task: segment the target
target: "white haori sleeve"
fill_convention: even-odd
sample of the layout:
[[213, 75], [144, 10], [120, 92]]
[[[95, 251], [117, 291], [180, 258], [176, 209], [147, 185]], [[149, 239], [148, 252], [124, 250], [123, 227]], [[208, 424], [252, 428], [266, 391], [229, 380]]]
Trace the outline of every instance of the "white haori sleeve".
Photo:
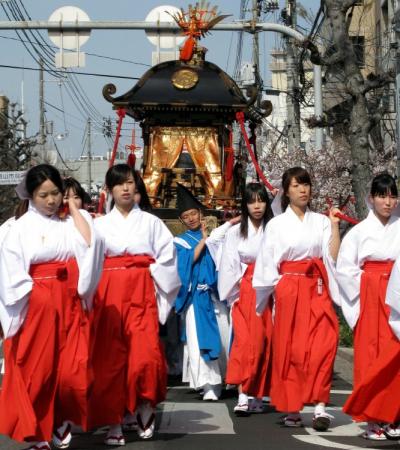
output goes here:
[[29, 294], [13, 305], [6, 305], [0, 300], [0, 321], [4, 336], [4, 339], [10, 338], [16, 334], [22, 325], [25, 319], [28, 307]]
[[73, 251], [79, 268], [79, 275], [77, 291], [84, 302], [84, 306], [90, 311], [93, 306], [93, 297], [101, 277], [103, 265], [105, 249], [105, 245], [104, 240], [94, 228], [93, 224], [93, 220], [88, 212], [84, 210], [80, 210], [80, 212], [89, 225], [91, 234], [91, 240], [89, 246], [79, 231], [75, 226], [72, 217], [68, 218], [71, 222], [71, 239], [73, 247]]
[[237, 225], [228, 232], [221, 250], [221, 254], [220, 267], [218, 275], [218, 289], [220, 300], [227, 300], [228, 304], [230, 305], [239, 298], [240, 284], [243, 274], [243, 269], [238, 251], [239, 239], [240, 241], [239, 230], [240, 225]]
[[161, 220], [156, 218], [153, 224], [153, 254], [155, 261], [150, 267], [151, 274], [154, 280], [155, 284], [157, 300], [159, 319], [161, 325], [165, 323], [172, 308], [180, 288], [181, 284], [177, 268], [177, 261], [176, 250], [173, 241], [173, 237], [171, 233]]
[[206, 244], [208, 248], [216, 267], [217, 272], [220, 270], [220, 266], [222, 254], [222, 249], [228, 230], [232, 227], [231, 223], [228, 221], [222, 225], [212, 230], [209, 237], [206, 240]]
[[0, 252], [0, 319], [5, 339], [15, 335], [21, 326], [25, 318], [27, 310], [29, 295], [32, 289], [33, 281], [29, 274], [30, 261], [23, 249], [23, 245], [21, 241], [21, 234], [18, 227], [11, 227], [4, 240]]
[[[0, 300], [6, 305], [13, 305], [25, 298], [29, 294], [32, 289], [33, 281], [29, 274], [29, 270], [31, 262], [27, 254], [28, 252], [24, 250], [29, 242], [22, 242], [24, 239], [23, 233], [20, 232], [20, 227], [12, 227], [4, 240], [0, 252]], [[29, 236], [25, 236], [25, 239], [29, 239]]]
[[339, 252], [336, 267], [336, 275], [340, 290], [341, 300], [341, 306], [343, 314], [349, 326], [354, 329], [359, 317], [360, 311], [360, 290], [362, 270], [359, 266], [359, 249], [357, 235], [357, 228], [354, 228], [347, 233], [342, 242]]
[[268, 304], [269, 299], [273, 292], [276, 285], [279, 281], [281, 277], [279, 273], [275, 255], [274, 246], [277, 242], [274, 236], [273, 226], [271, 225], [274, 220], [273, 218], [272, 221], [268, 223], [264, 232], [260, 247], [259, 253], [256, 259], [255, 268], [253, 278], [253, 286], [256, 291], [256, 310], [259, 315], [264, 311]]
[[341, 307], [341, 300], [340, 296], [339, 287], [336, 276], [336, 263], [332, 256], [330, 252], [330, 245], [332, 237], [332, 225], [329, 218], [323, 215], [318, 215], [322, 217], [323, 223], [323, 227], [322, 252], [322, 256], [323, 262], [327, 271], [329, 286], [328, 286], [330, 295], [335, 304]]
[[15, 217], [11, 217], [0, 226], [0, 247], [8, 232], [11, 227], [15, 222]]
[[400, 257], [398, 257], [395, 262], [389, 280], [386, 294], [386, 298], [385, 302], [391, 309], [391, 311], [389, 319], [389, 323], [397, 337], [400, 339]]

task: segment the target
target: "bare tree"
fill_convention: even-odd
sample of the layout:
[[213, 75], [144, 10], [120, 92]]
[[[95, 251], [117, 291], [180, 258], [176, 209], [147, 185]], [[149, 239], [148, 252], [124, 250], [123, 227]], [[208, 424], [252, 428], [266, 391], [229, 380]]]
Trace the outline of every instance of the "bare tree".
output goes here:
[[[37, 143], [36, 136], [30, 137], [26, 137], [26, 131], [27, 123], [24, 118], [22, 112], [16, 103], [11, 103], [9, 107], [0, 112], [1, 117], [0, 138], [0, 170], [5, 171], [11, 171], [24, 170], [29, 166], [31, 159], [34, 154], [33, 148]], [[0, 186], [0, 224], [12, 216], [17, 202], [14, 186]]]

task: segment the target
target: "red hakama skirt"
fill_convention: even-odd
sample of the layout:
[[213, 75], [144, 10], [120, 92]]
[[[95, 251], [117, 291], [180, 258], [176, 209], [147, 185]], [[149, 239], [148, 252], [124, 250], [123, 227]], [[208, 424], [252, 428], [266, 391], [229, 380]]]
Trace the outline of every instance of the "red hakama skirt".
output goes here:
[[363, 273], [361, 278], [360, 293], [360, 315], [354, 331], [354, 385], [356, 388], [368, 372], [369, 368], [374, 364], [380, 353], [394, 336], [394, 334], [388, 322], [389, 321], [390, 309], [385, 303], [386, 292], [389, 278], [393, 265], [393, 261], [366, 261], [363, 267]]
[[271, 392], [271, 402], [278, 411], [289, 412], [296, 412], [301, 410], [305, 403], [328, 402], [329, 398], [334, 363], [338, 342], [338, 322], [328, 290], [328, 276], [324, 265], [321, 259], [315, 258], [297, 261], [285, 261], [281, 263], [280, 268], [281, 278], [275, 289], [275, 311], [272, 344], [273, 352]]
[[85, 428], [87, 417], [87, 391], [89, 383], [88, 358], [88, 343], [89, 327], [87, 318], [77, 293], [78, 267], [74, 259], [67, 262], [51, 262], [31, 265], [30, 274], [33, 280], [33, 287], [29, 298], [27, 315], [21, 328], [15, 336], [4, 341], [6, 371], [0, 396], [0, 433], [19, 441], [51, 441], [52, 431], [67, 419]]
[[367, 374], [363, 378], [345, 404], [342, 411], [350, 415], [358, 421], [363, 421], [381, 423], [381, 422], [393, 424], [400, 422], [400, 341], [395, 337], [386, 342], [385, 347], [381, 349], [379, 356], [370, 367]]
[[226, 380], [228, 384], [242, 385], [243, 392], [256, 398], [260, 398], [269, 393], [270, 383], [268, 372], [270, 361], [272, 330], [272, 318], [271, 307], [267, 307], [261, 317], [256, 314], [256, 293], [252, 285], [252, 281], [255, 263], [249, 265], [241, 281], [239, 299], [232, 307], [233, 339], [227, 367]]
[[154, 407], [166, 398], [167, 375], [166, 362], [159, 335], [158, 312], [154, 284], [149, 267], [155, 260], [146, 255], [125, 255], [105, 258], [103, 273], [95, 298], [92, 328], [92, 344], [90, 352], [94, 375], [93, 386], [89, 396], [89, 427], [117, 424], [121, 423], [126, 412], [134, 413], [141, 401], [148, 401]]

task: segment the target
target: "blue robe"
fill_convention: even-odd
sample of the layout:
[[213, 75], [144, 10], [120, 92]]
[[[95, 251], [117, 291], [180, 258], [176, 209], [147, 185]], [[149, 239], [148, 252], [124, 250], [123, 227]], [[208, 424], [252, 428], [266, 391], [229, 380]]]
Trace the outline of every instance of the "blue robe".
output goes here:
[[[189, 230], [177, 237], [188, 243], [191, 248], [186, 248], [176, 242], [178, 265], [178, 271], [182, 284], [175, 303], [176, 313], [182, 314], [193, 304], [197, 336], [201, 356], [206, 361], [217, 359], [221, 351], [221, 340], [218, 326], [213, 303], [211, 296], [211, 289], [216, 296], [217, 294], [217, 277], [215, 265], [210, 253], [206, 246], [197, 260], [193, 265], [194, 251], [202, 237], [201, 230], [195, 231]], [[186, 341], [186, 334], [184, 332], [182, 341]]]

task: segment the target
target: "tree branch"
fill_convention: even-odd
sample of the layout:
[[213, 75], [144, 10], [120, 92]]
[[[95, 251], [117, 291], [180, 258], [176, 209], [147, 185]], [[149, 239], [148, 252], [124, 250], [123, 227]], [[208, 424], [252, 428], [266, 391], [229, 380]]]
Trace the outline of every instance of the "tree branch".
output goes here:
[[345, 13], [349, 10], [348, 9], [354, 6], [358, 3], [358, 0], [342, 0], [341, 8], [340, 8], [343, 13]]
[[370, 124], [368, 130], [369, 131], [371, 131], [375, 126], [379, 124], [383, 117], [387, 112], [387, 108], [386, 106], [382, 106], [382, 107], [376, 109], [374, 113], [370, 115]]
[[342, 119], [335, 119], [337, 120], [331, 119], [329, 121], [327, 117], [324, 117], [318, 118], [314, 115], [304, 119], [304, 121], [310, 129], [311, 128], [320, 128], [331, 127], [338, 124], [342, 124], [346, 122], [346, 120]]
[[330, 66], [337, 64], [345, 60], [345, 58], [342, 52], [336, 52], [331, 55], [327, 57], [321, 55], [318, 48], [311, 40], [307, 39], [307, 40], [303, 41], [302, 46], [306, 49], [310, 51], [310, 60], [313, 64], [317, 65]]
[[390, 71], [381, 74], [375, 75], [377, 74], [369, 74], [364, 84], [363, 94], [365, 94], [370, 91], [378, 88], [383, 87], [392, 82], [395, 80], [395, 74], [394, 70], [390, 70]]

